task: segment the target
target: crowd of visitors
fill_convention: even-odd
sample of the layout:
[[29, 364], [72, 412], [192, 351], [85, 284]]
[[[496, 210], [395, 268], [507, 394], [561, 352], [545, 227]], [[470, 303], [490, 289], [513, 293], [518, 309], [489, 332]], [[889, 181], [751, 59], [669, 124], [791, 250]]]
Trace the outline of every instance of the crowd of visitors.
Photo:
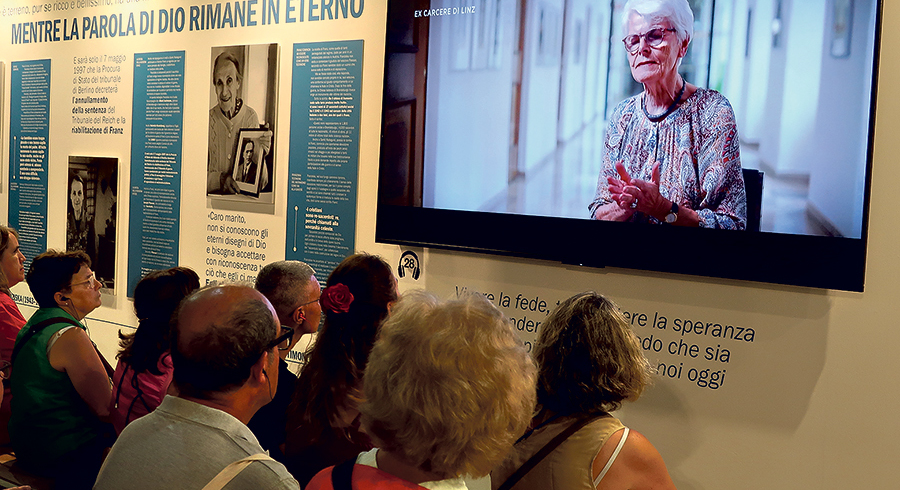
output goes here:
[[[466, 489], [465, 478], [491, 476], [492, 488], [674, 488], [658, 451], [642, 436], [609, 414], [624, 401], [637, 399], [649, 381], [649, 369], [636, 338], [616, 305], [593, 291], [563, 301], [543, 325], [532, 357], [505, 316], [483, 296], [469, 293], [444, 301], [422, 290], [400, 294], [392, 268], [379, 256], [360, 253], [347, 257], [330, 273], [323, 289], [312, 267], [299, 261], [277, 261], [262, 268], [254, 284], [217, 284], [201, 287], [198, 275], [186, 266], [153, 271], [138, 282], [133, 295], [137, 329], [119, 333], [120, 348], [114, 370], [92, 342], [84, 320], [103, 301], [87, 254], [49, 250], [34, 258], [26, 274], [16, 231], [0, 226], [0, 376], [5, 382], [1, 415], [18, 467], [57, 488], [138, 489], [184, 488], [387, 489]], [[26, 322], [8, 289], [25, 279], [39, 307]], [[287, 356], [304, 334], [314, 334], [298, 376], [289, 367]]]

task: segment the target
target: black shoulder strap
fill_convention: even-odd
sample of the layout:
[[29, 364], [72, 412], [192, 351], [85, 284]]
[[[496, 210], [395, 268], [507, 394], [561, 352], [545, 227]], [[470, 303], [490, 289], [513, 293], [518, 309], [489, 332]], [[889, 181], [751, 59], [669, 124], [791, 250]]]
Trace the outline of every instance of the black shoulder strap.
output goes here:
[[333, 490], [352, 490], [352, 483], [351, 481], [353, 468], [356, 463], [356, 457], [353, 457], [337, 465], [333, 468], [331, 477]]
[[38, 333], [47, 327], [54, 324], [65, 323], [80, 327], [82, 326], [73, 319], [65, 317], [53, 317], [30, 326], [29, 330], [24, 335], [21, 340], [16, 342], [10, 359], [10, 363], [12, 366], [22, 347]]
[[583, 417], [572, 422], [572, 424], [556, 436], [529, 459], [510, 476], [497, 490], [509, 490], [519, 482], [522, 478], [571, 435], [583, 427], [603, 414], [598, 414], [594, 413]]

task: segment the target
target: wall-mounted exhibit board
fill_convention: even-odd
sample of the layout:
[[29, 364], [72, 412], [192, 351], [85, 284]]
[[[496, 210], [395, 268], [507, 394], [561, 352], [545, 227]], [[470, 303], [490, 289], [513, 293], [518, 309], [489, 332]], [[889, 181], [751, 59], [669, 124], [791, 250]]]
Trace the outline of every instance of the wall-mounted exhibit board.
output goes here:
[[[194, 268], [204, 281], [252, 281], [263, 264], [286, 258], [305, 259], [323, 275], [356, 248], [357, 178], [361, 155], [377, 155], [378, 119], [384, 47], [385, 3], [357, 0], [322, 3], [287, 0], [191, 3], [172, 1], [75, 0], [54, 2], [0, 2], [4, 79], [2, 141], [5, 222], [19, 230], [23, 250], [29, 260], [47, 248], [85, 250], [103, 287], [103, 306], [88, 316], [92, 335], [109, 358], [115, 353], [117, 329], [135, 326], [129, 295], [139, 278], [149, 270], [184, 265]], [[26, 317], [36, 307], [25, 283], [13, 288]], [[377, 165], [377, 160], [363, 157], [364, 166]]]
[[[76, 0], [72, 2], [0, 2], [0, 62], [4, 63], [2, 115], [0, 219], [17, 213], [20, 231], [32, 233], [35, 246], [66, 248], [70, 238], [71, 174], [81, 176], [85, 208], [94, 221], [92, 244], [100, 265], [115, 251], [103, 305], [89, 316], [90, 333], [110, 360], [116, 351], [116, 331], [136, 324], [126, 295], [135, 270], [166, 265], [174, 259], [211, 279], [251, 278], [253, 267], [299, 253], [326, 269], [332, 256], [353, 249], [379, 253], [398, 265], [402, 250], [374, 243], [385, 2], [347, 1], [348, 13], [330, 19], [307, 9], [327, 2], [268, 0], [231, 2]], [[898, 124], [900, 61], [889, 53], [900, 46], [900, 6], [885, 3], [870, 218], [866, 291], [858, 294], [617, 270], [571, 269], [556, 264], [418, 249], [421, 275], [406, 268], [401, 288], [425, 287], [447, 297], [463, 287], [487, 293], [520, 327], [523, 340], [531, 343], [548, 309], [574, 292], [592, 288], [613, 297], [628, 314], [660, 374], [644, 399], [624, 407], [619, 416], [657, 445], [680, 489], [805, 488], [893, 488], [900, 427], [892, 409], [900, 402], [900, 377], [894, 375], [898, 333], [897, 245], [900, 236], [894, 195], [900, 185]], [[213, 60], [225, 51], [244, 65], [242, 102], [255, 113], [256, 132], [232, 134], [235, 153], [220, 151], [214, 157], [243, 163], [246, 141], [253, 141], [247, 162], [257, 167], [256, 174], [230, 172], [240, 194], [220, 194], [227, 177], [210, 172], [211, 109], [230, 105], [223, 75], [220, 97], [214, 86]], [[658, 250], [676, 260], [703, 260], [703, 253], [661, 242]], [[26, 317], [34, 311], [26, 284], [12, 289]], [[153, 18], [153, 33], [142, 34], [141, 11]], [[596, 244], [604, 253], [629, 244]], [[77, 19], [78, 39], [72, 39], [72, 19]], [[324, 103], [340, 97], [341, 105]]]

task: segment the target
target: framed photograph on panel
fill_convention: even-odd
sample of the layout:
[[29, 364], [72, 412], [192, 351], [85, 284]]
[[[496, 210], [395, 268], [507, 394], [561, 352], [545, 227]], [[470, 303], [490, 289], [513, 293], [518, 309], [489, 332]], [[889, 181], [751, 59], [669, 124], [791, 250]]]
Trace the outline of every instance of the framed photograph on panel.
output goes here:
[[91, 260], [91, 267], [105, 294], [114, 294], [116, 282], [116, 244], [118, 185], [118, 158], [94, 156], [68, 156], [68, 181], [66, 201], [66, 251], [84, 251]]
[[241, 129], [235, 156], [232, 177], [242, 194], [258, 197], [260, 190], [261, 165], [263, 165], [263, 146], [260, 140], [265, 137], [267, 131], [263, 129]]
[[[277, 161], [273, 142], [278, 133], [277, 121], [279, 48], [276, 43], [211, 47], [210, 54], [209, 126], [206, 193], [208, 207], [235, 211], [274, 214], [276, 165]], [[257, 170], [258, 180], [251, 190], [236, 179], [240, 160], [234, 158], [244, 151], [239, 137], [244, 129], [263, 131], [267, 136], [253, 139], [253, 154], [259, 165]]]

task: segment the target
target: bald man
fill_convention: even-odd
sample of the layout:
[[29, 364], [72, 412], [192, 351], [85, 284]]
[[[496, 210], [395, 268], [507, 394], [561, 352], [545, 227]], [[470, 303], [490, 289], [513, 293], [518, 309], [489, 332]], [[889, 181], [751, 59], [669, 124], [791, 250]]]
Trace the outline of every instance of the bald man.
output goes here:
[[180, 395], [167, 396], [155, 411], [133, 422], [123, 431], [106, 460], [94, 488], [99, 490], [126, 488], [141, 490], [180, 488], [202, 488], [229, 465], [253, 455], [261, 455], [262, 459], [250, 462], [232, 480], [229, 488], [299, 489], [299, 485], [281, 464], [264, 455], [264, 451], [246, 424], [257, 411], [272, 399], [278, 383], [278, 347], [290, 343], [291, 335], [281, 335], [280, 324], [272, 306], [262, 294], [250, 287], [238, 285], [227, 285], [201, 289], [186, 299], [174, 314], [172, 338], [173, 382]]

